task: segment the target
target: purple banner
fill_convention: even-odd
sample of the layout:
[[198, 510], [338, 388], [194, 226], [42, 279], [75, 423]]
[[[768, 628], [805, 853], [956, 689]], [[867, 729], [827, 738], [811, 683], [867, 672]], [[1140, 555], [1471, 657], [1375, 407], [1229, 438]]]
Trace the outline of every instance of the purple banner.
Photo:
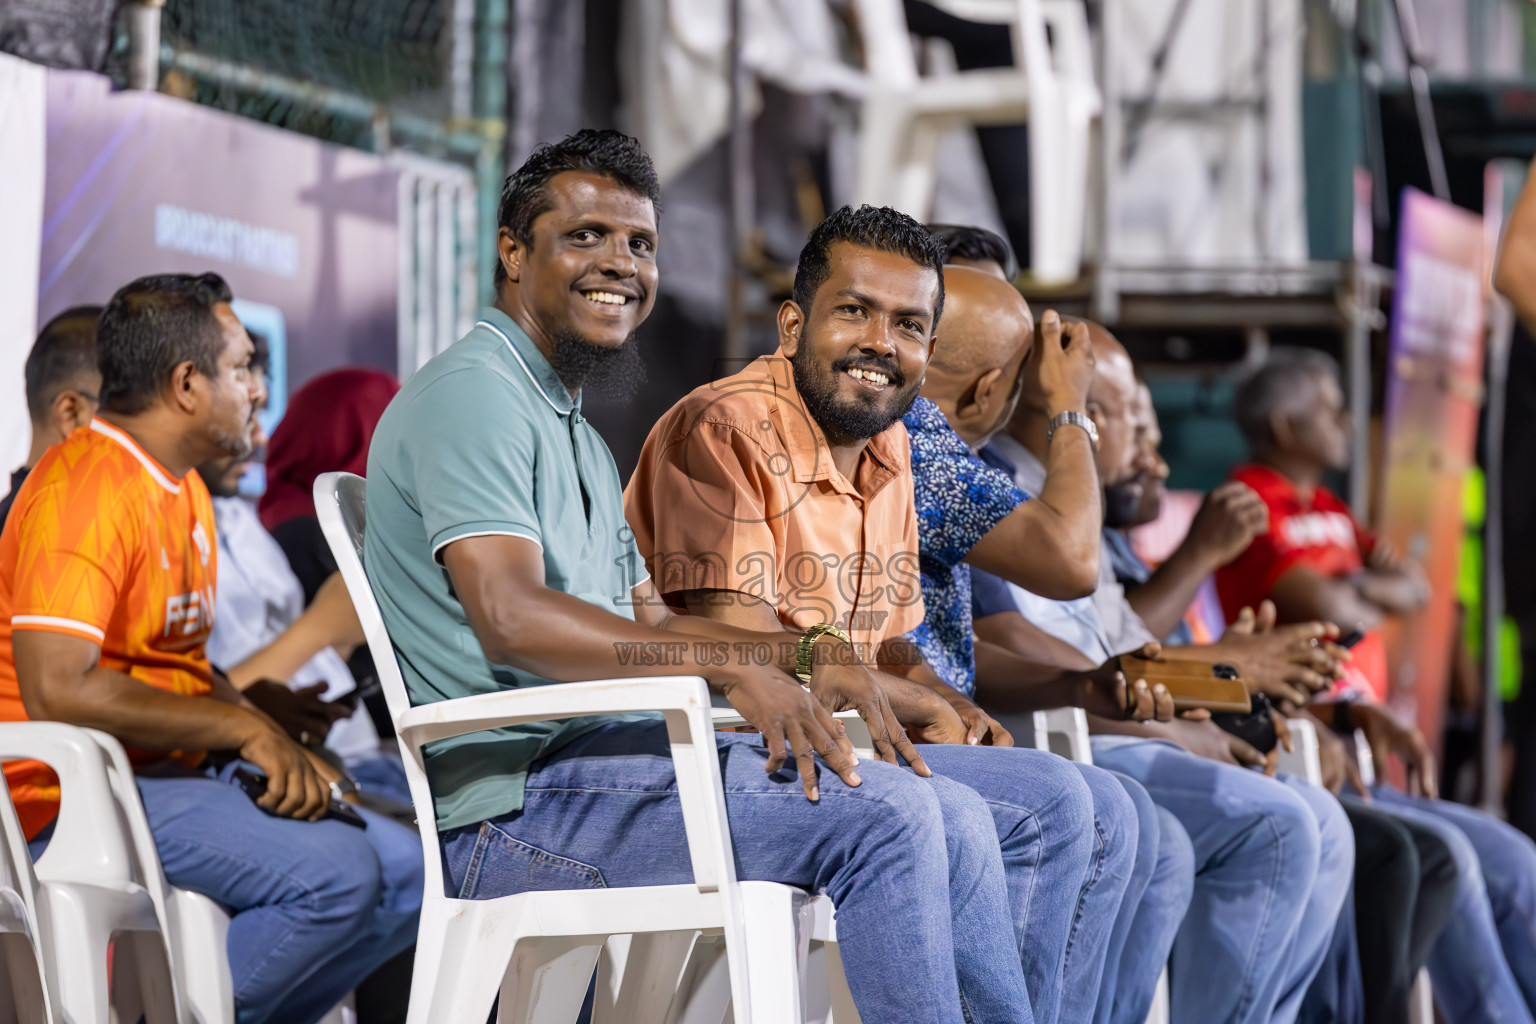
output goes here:
[[398, 173], [377, 156], [329, 144], [158, 94], [111, 91], [106, 79], [90, 73], [50, 71], [47, 88], [46, 188], [39, 291], [39, 324], [74, 303], [104, 303], [116, 289], [135, 277], [154, 272], [218, 272], [230, 282], [242, 320], [273, 343], [277, 391], [284, 392], [321, 372], [342, 365], [368, 365], [394, 372], [397, 362], [397, 302], [399, 270], [397, 239]]

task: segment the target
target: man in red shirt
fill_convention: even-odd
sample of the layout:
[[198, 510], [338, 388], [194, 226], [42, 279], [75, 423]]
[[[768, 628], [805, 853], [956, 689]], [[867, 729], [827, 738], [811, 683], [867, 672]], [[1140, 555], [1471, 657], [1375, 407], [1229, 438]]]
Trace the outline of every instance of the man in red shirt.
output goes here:
[[1387, 692], [1387, 663], [1378, 630], [1386, 616], [1416, 611], [1429, 596], [1422, 571], [1355, 520], [1347, 505], [1322, 485], [1324, 475], [1347, 468], [1349, 456], [1347, 413], [1335, 360], [1319, 351], [1281, 348], [1240, 387], [1234, 399], [1235, 417], [1249, 444], [1251, 461], [1232, 473], [1263, 497], [1269, 512], [1269, 531], [1256, 537], [1244, 553], [1217, 572], [1217, 586], [1227, 616], [1272, 599], [1281, 621], [1321, 619], [1362, 633], [1344, 679], [1313, 709], [1320, 719], [1345, 732], [1364, 731], [1380, 771], [1394, 753], [1408, 769], [1409, 794], [1376, 786], [1376, 805], [1391, 814], [1433, 829], [1456, 856], [1460, 888], [1451, 919], [1428, 958], [1438, 1004], [1449, 1022], [1531, 1020], [1536, 1006], [1536, 844], [1504, 823], [1471, 808], [1436, 799], [1436, 761], [1421, 733], [1379, 703]]

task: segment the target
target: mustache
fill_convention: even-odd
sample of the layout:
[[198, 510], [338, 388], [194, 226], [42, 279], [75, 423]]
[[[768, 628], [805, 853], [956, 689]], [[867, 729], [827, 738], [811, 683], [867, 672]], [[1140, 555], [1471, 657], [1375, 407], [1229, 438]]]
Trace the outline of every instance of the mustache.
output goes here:
[[898, 388], [906, 385], [906, 378], [892, 359], [865, 356], [863, 357], [849, 357], [835, 361], [831, 366], [836, 373], [856, 368], [865, 371], [873, 370], [883, 374]]

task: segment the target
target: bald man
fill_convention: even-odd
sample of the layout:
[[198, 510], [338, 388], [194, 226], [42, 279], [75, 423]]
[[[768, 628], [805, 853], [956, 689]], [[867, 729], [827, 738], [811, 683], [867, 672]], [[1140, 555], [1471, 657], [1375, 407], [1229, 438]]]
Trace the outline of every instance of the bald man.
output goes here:
[[[1181, 829], [1189, 843], [1196, 879], [1188, 911], [1174, 936], [1169, 920], [1138, 913], [1126, 938], [1119, 973], [1122, 983], [1149, 968], [1135, 954], [1172, 943], [1172, 1016], [1177, 1019], [1247, 1022], [1294, 1021], [1307, 988], [1323, 961], [1352, 873], [1354, 848], [1347, 818], [1328, 792], [1293, 778], [1269, 779], [1238, 764], [1263, 765], [1264, 756], [1209, 722], [1178, 719], [1135, 726], [1094, 717], [1094, 762], [1140, 781], [1158, 805], [1164, 830]], [[1077, 657], [1066, 664], [1084, 665], [1136, 648], [1153, 637], [1116, 581], [1106, 552], [1098, 587], [1090, 600], [1070, 602], [1040, 596], [1018, 582], [1019, 564], [1005, 584], [982, 579], [977, 588], [977, 635], [1012, 648], [1011, 631], [1019, 620], [1073, 646]], [[1105, 487], [1125, 491], [1149, 466], [1149, 453], [1137, 441], [1137, 380], [1126, 350], [1100, 325], [1086, 323], [1084, 332], [1097, 355], [1086, 407], [1098, 429], [1097, 470]], [[1170, 649], [1167, 657], [1236, 661], [1250, 680], [1277, 693], [1324, 665], [1309, 639], [1328, 635], [1319, 625], [1311, 624], [1255, 637], [1225, 636], [1222, 644]], [[1050, 486], [1049, 402], [1027, 381], [1014, 415], [985, 452], [992, 465], [1012, 467], [1014, 483], [1027, 492]], [[1118, 993], [1109, 1020], [1129, 1024], [1143, 1013], [1139, 1005], [1122, 1003]], [[1009, 682], [981, 673], [983, 697]], [[1286, 661], [1294, 653], [1304, 664]]]
[[[626, 492], [626, 514], [659, 592], [677, 610], [756, 630], [782, 629], [852, 653], [854, 661], [836, 690], [812, 677], [812, 691], [832, 709], [859, 708], [877, 736], [889, 713], [889, 744], [909, 762], [926, 763], [946, 817], [981, 799], [993, 817], [1034, 1021], [1081, 1022], [1080, 1003], [1092, 1006], [1110, 935], [1137, 859], [1139, 831], [1132, 799], [1110, 774], [1036, 750], [1012, 748], [1011, 736], [971, 702], [904, 658], [921, 659], [902, 638], [924, 621], [908, 432], [901, 419], [932, 374], [934, 274], [865, 234], [803, 253], [795, 294], [778, 312], [780, 351], [686, 396], [653, 428]], [[967, 270], [964, 280], [943, 279], [943, 331], [1008, 334], [1000, 368], [977, 393], [987, 423], [1000, 426], [1017, 391], [1017, 376], [1031, 349], [1032, 321], [1017, 291]], [[1061, 390], [1063, 403], [1079, 406], [1087, 376], [1082, 355], [1063, 352], [1054, 315], [1035, 371]], [[1124, 682], [1098, 675], [1059, 673], [1061, 692], [1094, 694], [1102, 710], [1120, 713]], [[1084, 496], [1093, 495], [1091, 455], [1085, 444], [1070, 451]], [[1041, 539], [1057, 524], [1033, 526]]]

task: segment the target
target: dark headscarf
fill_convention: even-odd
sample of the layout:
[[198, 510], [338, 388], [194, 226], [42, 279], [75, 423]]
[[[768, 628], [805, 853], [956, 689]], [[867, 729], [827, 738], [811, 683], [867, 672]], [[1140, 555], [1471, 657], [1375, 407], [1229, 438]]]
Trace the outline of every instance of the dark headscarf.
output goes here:
[[365, 476], [370, 441], [381, 415], [401, 386], [395, 377], [379, 370], [364, 368], [343, 368], [315, 377], [293, 394], [283, 418], [270, 439], [267, 455], [267, 488], [259, 504], [260, 518], [269, 531], [298, 516], [315, 516], [312, 494], [313, 481], [322, 473], [339, 470]]

